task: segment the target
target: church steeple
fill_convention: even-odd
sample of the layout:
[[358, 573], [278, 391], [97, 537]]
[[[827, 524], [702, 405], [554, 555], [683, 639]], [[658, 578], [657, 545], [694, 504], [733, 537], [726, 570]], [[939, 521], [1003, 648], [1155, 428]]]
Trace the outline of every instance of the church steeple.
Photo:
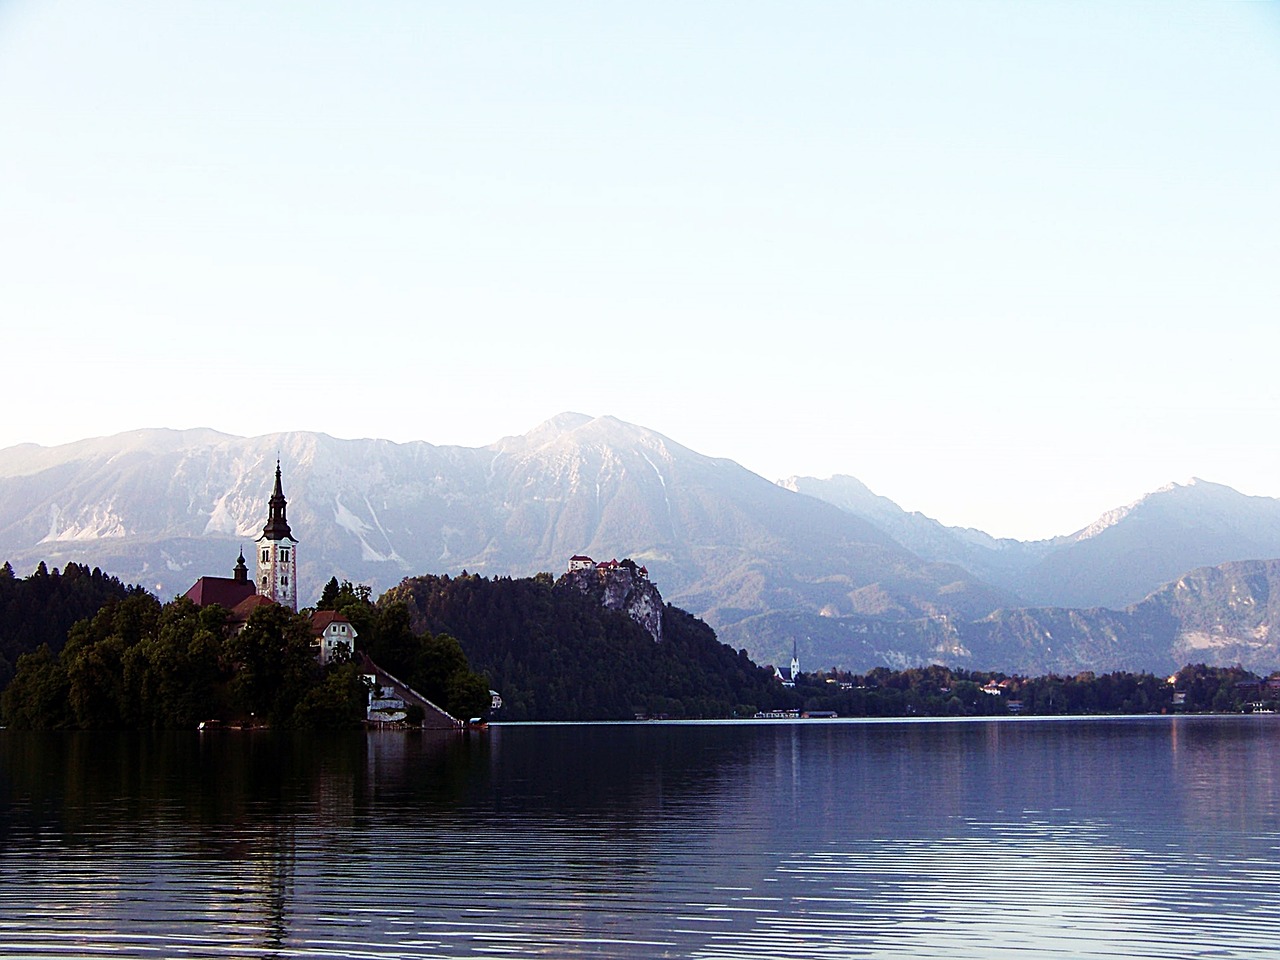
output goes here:
[[246, 562], [242, 547], [234, 569], [233, 580], [239, 583], [248, 583], [248, 574]]
[[286, 516], [287, 504], [283, 493], [280, 461], [277, 460], [274, 489], [269, 501], [268, 519], [259, 538], [257, 590], [259, 594], [295, 611], [297, 594], [296, 573], [297, 566], [296, 541], [293, 537]]
[[291, 533], [286, 516], [287, 503], [282, 491], [281, 462], [277, 460], [274, 489], [269, 501], [269, 516], [260, 539], [277, 540], [287, 538], [292, 539]]

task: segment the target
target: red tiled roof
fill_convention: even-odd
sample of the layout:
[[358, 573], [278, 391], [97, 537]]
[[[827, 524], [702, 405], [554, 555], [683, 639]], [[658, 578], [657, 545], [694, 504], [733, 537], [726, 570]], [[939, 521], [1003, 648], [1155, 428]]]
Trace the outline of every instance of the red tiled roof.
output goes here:
[[328, 626], [334, 623], [351, 624], [348, 619], [335, 611], [329, 610], [322, 610], [311, 613], [311, 626], [313, 634], [317, 636], [323, 635]]
[[231, 618], [233, 622], [247, 622], [253, 611], [263, 605], [274, 605], [275, 601], [267, 597], [255, 593], [237, 604], [231, 611]]
[[593, 562], [591, 557], [583, 555], [576, 555], [570, 558], [570, 562], [578, 561], [582, 561]]
[[217, 604], [231, 610], [248, 597], [257, 596], [255, 586], [251, 581], [220, 577], [201, 577], [183, 596], [200, 607]]

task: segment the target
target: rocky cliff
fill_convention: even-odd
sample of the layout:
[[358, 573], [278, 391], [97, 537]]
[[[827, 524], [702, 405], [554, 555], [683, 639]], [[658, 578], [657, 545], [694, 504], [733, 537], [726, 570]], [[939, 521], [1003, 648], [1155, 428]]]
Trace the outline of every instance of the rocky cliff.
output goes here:
[[662, 641], [663, 614], [664, 602], [657, 588], [649, 579], [646, 570], [628, 559], [621, 561], [611, 561], [587, 568], [570, 571], [561, 577], [557, 585], [576, 590], [595, 599], [607, 609], [623, 612], [642, 627], [657, 643]]

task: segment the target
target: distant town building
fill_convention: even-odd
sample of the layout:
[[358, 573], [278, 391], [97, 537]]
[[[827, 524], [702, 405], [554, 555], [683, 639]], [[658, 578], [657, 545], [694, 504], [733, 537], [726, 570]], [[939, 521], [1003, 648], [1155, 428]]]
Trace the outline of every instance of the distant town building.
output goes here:
[[568, 565], [569, 572], [584, 570], [590, 570], [595, 568], [595, 563], [589, 556], [581, 555], [576, 555], [570, 558]]
[[780, 668], [775, 666], [775, 678], [779, 680], [784, 687], [794, 687], [800, 671], [796, 641], [793, 638], [793, 653], [789, 666], [785, 668]]

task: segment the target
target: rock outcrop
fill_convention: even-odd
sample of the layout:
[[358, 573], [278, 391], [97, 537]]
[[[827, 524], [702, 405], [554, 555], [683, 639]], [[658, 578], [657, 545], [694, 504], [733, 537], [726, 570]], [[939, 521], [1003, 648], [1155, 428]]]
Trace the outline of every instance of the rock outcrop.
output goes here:
[[594, 598], [607, 609], [623, 612], [651, 635], [656, 642], [661, 642], [664, 602], [657, 588], [648, 578], [647, 571], [628, 558], [621, 561], [615, 560], [569, 571], [560, 578], [557, 585], [566, 585]]

